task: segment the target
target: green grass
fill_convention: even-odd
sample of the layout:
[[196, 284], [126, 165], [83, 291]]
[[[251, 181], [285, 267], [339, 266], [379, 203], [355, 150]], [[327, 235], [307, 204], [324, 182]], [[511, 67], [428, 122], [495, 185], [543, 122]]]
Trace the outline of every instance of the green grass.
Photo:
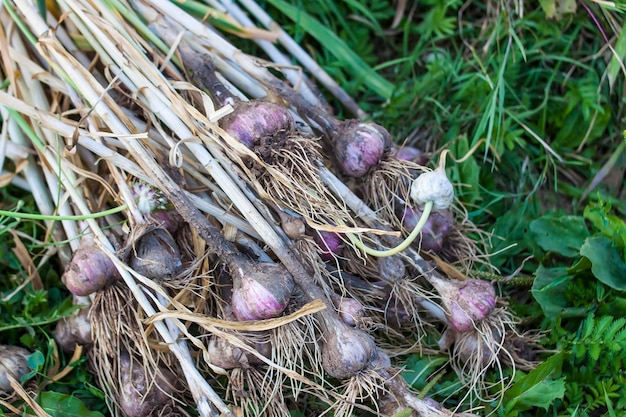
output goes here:
[[[399, 143], [404, 140], [431, 153], [448, 146], [457, 158], [481, 140], [486, 142], [466, 163], [449, 163], [450, 178], [467, 186], [459, 188], [459, 196], [474, 223], [492, 233], [490, 262], [504, 275], [518, 273], [518, 278], [500, 284], [526, 329], [542, 330], [543, 365], [533, 371], [517, 373], [503, 403], [489, 403], [486, 410], [505, 417], [626, 415], [625, 343], [626, 288], [618, 275], [626, 258], [626, 184], [624, 180], [624, 74], [622, 64], [626, 55], [626, 20], [622, 13], [590, 0], [525, 2], [523, 16], [515, 10], [522, 2], [475, 2], [422, 0], [409, 3], [394, 27], [396, 12], [388, 1], [268, 0], [261, 4], [377, 122], [388, 128]], [[43, 263], [38, 271], [45, 289], [27, 286], [8, 300], [4, 299], [28, 275], [12, 250], [15, 245], [11, 230], [32, 237], [24, 242], [33, 259], [40, 259], [46, 248], [44, 228], [35, 220], [8, 214], [23, 199], [23, 212], [37, 211], [29, 196], [13, 187], [0, 188], [0, 296], [0, 338], [3, 343], [20, 343], [39, 353], [33, 358], [37, 382], [42, 384], [57, 355], [49, 342], [55, 321], [71, 312], [55, 260]], [[443, 402], [459, 386], [453, 372], [441, 368], [437, 358], [426, 360], [407, 356], [407, 366], [419, 375], [411, 383], [424, 394]], [[83, 365], [79, 365], [65, 382], [48, 385], [49, 401], [73, 394], [82, 401], [71, 406], [105, 412], [102, 396]], [[570, 252], [560, 251], [563, 235], [571, 239]], [[338, 102], [332, 102], [338, 114], [348, 117]], [[557, 9], [560, 4], [576, 10]], [[66, 365], [68, 358], [60, 357], [61, 364]]]

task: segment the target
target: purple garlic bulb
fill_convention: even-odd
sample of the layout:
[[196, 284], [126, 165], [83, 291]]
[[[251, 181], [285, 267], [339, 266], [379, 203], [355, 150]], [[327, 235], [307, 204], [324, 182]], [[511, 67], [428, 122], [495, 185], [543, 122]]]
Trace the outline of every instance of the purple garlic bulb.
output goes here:
[[282, 265], [277, 264], [247, 261], [240, 264], [237, 270], [233, 272], [234, 285], [231, 302], [233, 313], [239, 321], [263, 320], [278, 317], [286, 308], [291, 298], [295, 285], [292, 276]]
[[489, 316], [495, 307], [496, 299], [496, 295], [494, 289], [490, 282], [479, 280], [468, 280], [458, 289], [458, 297], [450, 303], [451, 310], [450, 315], [450, 325], [456, 330], [462, 332], [471, 330], [474, 326], [474, 322], [482, 320]]
[[[423, 228], [418, 239], [416, 241], [421, 242], [421, 250], [426, 251], [431, 251], [438, 254], [443, 248], [445, 241], [452, 231], [453, 226], [455, 222], [451, 212], [448, 210], [442, 210], [440, 211], [432, 211]], [[414, 229], [422, 213], [421, 209], [406, 206], [397, 210], [397, 217], [401, 220], [403, 225], [409, 232]]]
[[319, 230], [313, 232], [314, 240], [318, 245], [320, 249], [319, 253], [322, 260], [327, 262], [333, 260], [335, 257], [340, 255], [344, 247], [343, 242], [340, 235], [334, 232], [324, 231]]
[[443, 303], [449, 312], [449, 326], [458, 332], [467, 332], [473, 330], [476, 323], [488, 317], [494, 309], [496, 304], [496, 295], [494, 287], [490, 282], [475, 279], [471, 279], [466, 281], [440, 280], [446, 284], [436, 286], [442, 298]]
[[119, 273], [113, 262], [95, 243], [91, 236], [84, 237], [61, 278], [68, 289], [73, 295], [81, 296], [85, 296], [95, 292], [111, 284], [120, 277]]
[[412, 161], [420, 165], [425, 165], [428, 161], [423, 152], [417, 148], [409, 146], [403, 146], [399, 148], [396, 148], [395, 155], [396, 158], [401, 160]]
[[265, 101], [256, 100], [248, 102], [240, 102], [235, 107], [235, 111], [222, 119], [221, 124], [222, 128], [245, 145], [250, 148], [256, 145], [261, 138], [271, 138], [286, 132], [292, 131], [295, 127], [295, 122], [289, 111], [280, 105]]
[[335, 143], [335, 157], [338, 167], [342, 173], [351, 177], [358, 178], [363, 176], [378, 164], [382, 158], [385, 152], [391, 146], [391, 137], [387, 130], [377, 124], [362, 122], [355, 120], [351, 120], [342, 123], [340, 127], [337, 129]]

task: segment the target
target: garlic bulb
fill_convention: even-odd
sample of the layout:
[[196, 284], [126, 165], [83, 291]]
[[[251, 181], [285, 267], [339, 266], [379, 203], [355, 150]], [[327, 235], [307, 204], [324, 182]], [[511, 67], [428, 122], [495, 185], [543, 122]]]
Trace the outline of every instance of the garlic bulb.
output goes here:
[[75, 252], [71, 261], [67, 266], [65, 271], [61, 278], [69, 291], [74, 295], [81, 296], [85, 296], [95, 292], [109, 285], [119, 278], [119, 273], [113, 262], [96, 244], [92, 236], [85, 236], [81, 241], [79, 248]]
[[294, 289], [294, 281], [290, 273], [280, 264], [246, 261], [242, 261], [236, 270], [232, 271], [233, 275], [234, 285], [231, 302], [234, 315], [239, 321], [261, 320], [278, 317], [287, 307]]
[[437, 169], [433, 171], [423, 173], [414, 180], [411, 187], [410, 195], [413, 201], [419, 205], [423, 205], [432, 200], [434, 210], [445, 210], [452, 204], [454, 197], [454, 191], [453, 186], [443, 170]]
[[182, 269], [181, 253], [177, 243], [167, 230], [163, 228], [154, 228], [143, 235], [138, 241], [134, 243], [134, 250], [129, 262], [130, 266], [137, 272], [151, 279], [164, 280], [171, 279], [177, 276]]
[[9, 376], [13, 378], [19, 382], [22, 376], [26, 374], [30, 370], [27, 361], [31, 353], [27, 350], [18, 346], [6, 345], [0, 345], [0, 393], [4, 394], [13, 392], [13, 389], [10, 384], [9, 380]]
[[337, 164], [341, 172], [351, 177], [358, 178], [366, 174], [377, 165], [391, 144], [391, 137], [387, 130], [376, 124], [368, 122], [362, 122], [354, 120], [350, 120], [342, 123], [337, 130], [335, 146], [335, 156]]
[[365, 332], [349, 327], [341, 322], [341, 324], [335, 328], [327, 339], [322, 351], [322, 365], [325, 371], [331, 376], [338, 379], [347, 379], [356, 375], [370, 366], [373, 360], [377, 358], [378, 351], [373, 339]]

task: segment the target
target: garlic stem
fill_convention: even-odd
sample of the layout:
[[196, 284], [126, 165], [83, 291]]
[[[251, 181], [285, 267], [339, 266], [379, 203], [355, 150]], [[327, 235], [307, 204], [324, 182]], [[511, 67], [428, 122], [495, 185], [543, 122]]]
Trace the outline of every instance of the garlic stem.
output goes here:
[[383, 250], [377, 250], [367, 246], [352, 233], [346, 233], [351, 242], [365, 253], [377, 257], [386, 257], [395, 255], [406, 249], [415, 239], [419, 234], [426, 223], [433, 207], [433, 200], [426, 202], [422, 213], [419, 220], [414, 228], [407, 238], [395, 247]]

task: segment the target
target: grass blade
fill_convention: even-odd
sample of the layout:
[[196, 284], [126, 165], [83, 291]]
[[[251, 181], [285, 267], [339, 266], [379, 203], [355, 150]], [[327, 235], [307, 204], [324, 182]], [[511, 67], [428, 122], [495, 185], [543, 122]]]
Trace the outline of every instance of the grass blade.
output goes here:
[[327, 45], [330, 52], [348, 68], [353, 73], [355, 78], [361, 81], [371, 89], [384, 98], [390, 99], [395, 89], [394, 84], [385, 79], [378, 74], [349, 48], [347, 44], [331, 31], [314, 18], [304, 12], [282, 0], [269, 0], [269, 3], [276, 7], [290, 19], [300, 25], [306, 32], [312, 36], [322, 45]]

